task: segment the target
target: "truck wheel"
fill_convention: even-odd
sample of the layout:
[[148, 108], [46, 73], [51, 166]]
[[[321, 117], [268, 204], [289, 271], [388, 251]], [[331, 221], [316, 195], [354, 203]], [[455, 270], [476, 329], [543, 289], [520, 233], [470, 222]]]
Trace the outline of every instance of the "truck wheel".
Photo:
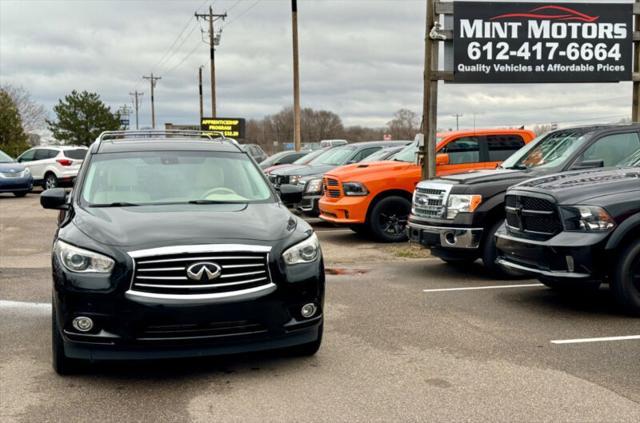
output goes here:
[[636, 240], [623, 251], [615, 267], [611, 284], [611, 288], [617, 301], [629, 312], [636, 315], [640, 315], [640, 240]]
[[369, 225], [374, 236], [377, 241], [386, 243], [407, 241], [408, 237], [405, 231], [411, 207], [410, 201], [400, 196], [389, 196], [379, 201], [372, 210], [369, 219]]
[[495, 238], [495, 234], [502, 224], [502, 220], [494, 223], [485, 234], [485, 238], [482, 247], [482, 259], [484, 267], [490, 272], [493, 277], [500, 279], [513, 279], [522, 276], [522, 274], [512, 271], [504, 269], [504, 268], [496, 263], [497, 255], [497, 251]]
[[54, 371], [61, 376], [73, 374], [77, 372], [79, 367], [79, 361], [75, 359], [71, 359], [66, 356], [64, 350], [64, 345], [60, 329], [58, 325], [55, 307], [52, 302], [52, 363]]

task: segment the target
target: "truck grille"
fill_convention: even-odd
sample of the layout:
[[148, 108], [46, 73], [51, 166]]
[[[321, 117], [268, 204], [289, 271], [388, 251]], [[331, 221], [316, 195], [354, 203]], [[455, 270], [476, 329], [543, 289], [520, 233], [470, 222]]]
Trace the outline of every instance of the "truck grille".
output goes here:
[[541, 236], [547, 239], [559, 233], [563, 230], [563, 226], [556, 208], [555, 204], [551, 201], [542, 198], [514, 195], [506, 195], [506, 222], [510, 231], [514, 233], [520, 233]]
[[413, 214], [418, 217], [429, 218], [443, 218], [445, 214], [445, 203], [447, 191], [442, 189], [424, 188], [417, 187], [415, 192], [413, 204]]
[[199, 323], [169, 324], [157, 324], [149, 325], [143, 328], [138, 335], [138, 339], [142, 341], [158, 341], [190, 339], [207, 339], [243, 336], [248, 335], [253, 335], [267, 332], [267, 328], [260, 323], [253, 321], [242, 320], [238, 321], [215, 322]]
[[324, 193], [326, 193], [327, 197], [334, 198], [340, 198], [341, 196], [340, 182], [336, 179], [332, 178], [324, 178], [323, 189]]
[[[268, 265], [268, 253], [258, 252], [197, 252], [193, 253], [158, 255], [143, 257], [135, 257], [135, 272], [131, 288], [133, 291], [157, 294], [184, 295], [229, 293], [269, 285], [271, 281]], [[219, 269], [218, 274], [211, 278], [207, 273], [203, 273], [200, 279], [193, 279], [188, 276], [187, 269], [191, 266], [200, 263], [207, 264], [208, 268]], [[196, 266], [193, 270], [197, 272], [200, 268]]]

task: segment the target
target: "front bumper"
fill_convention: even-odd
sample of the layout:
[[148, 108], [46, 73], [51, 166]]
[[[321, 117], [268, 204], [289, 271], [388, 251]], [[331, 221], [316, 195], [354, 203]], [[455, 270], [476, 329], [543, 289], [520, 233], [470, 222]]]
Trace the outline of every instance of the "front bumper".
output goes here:
[[369, 201], [369, 196], [345, 196], [338, 199], [327, 199], [327, 197], [322, 197], [319, 202], [320, 218], [325, 221], [337, 224], [349, 225], [366, 223], [366, 217]]
[[9, 178], [0, 178], [0, 192], [27, 192], [32, 190], [33, 186], [33, 179], [30, 175], [29, 177]]
[[309, 216], [316, 217], [320, 214], [319, 203], [322, 196], [320, 195], [303, 195], [301, 201], [294, 207], [301, 213]]
[[505, 268], [536, 276], [541, 279], [564, 280], [600, 280], [606, 272], [605, 268], [606, 258], [605, 246], [609, 233], [602, 234], [563, 232], [546, 241], [539, 241], [520, 238], [509, 234], [503, 226], [496, 234], [496, 244], [498, 251], [498, 257], [496, 262]]
[[479, 248], [483, 232], [483, 228], [447, 227], [422, 224], [410, 220], [407, 229], [410, 240], [419, 243], [428, 248], [437, 249], [477, 250]]

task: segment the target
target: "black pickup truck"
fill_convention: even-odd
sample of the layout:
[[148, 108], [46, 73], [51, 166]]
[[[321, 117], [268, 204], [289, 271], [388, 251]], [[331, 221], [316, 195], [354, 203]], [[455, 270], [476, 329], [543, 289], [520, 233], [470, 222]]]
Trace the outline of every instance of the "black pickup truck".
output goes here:
[[640, 314], [640, 152], [635, 167], [630, 167], [563, 173], [530, 180], [509, 189], [506, 196], [506, 223], [497, 232], [498, 263], [506, 268], [537, 276], [541, 282], [552, 288], [561, 290], [599, 287], [602, 281], [608, 281], [616, 299], [629, 311]]
[[505, 219], [505, 193], [509, 187], [529, 179], [561, 172], [615, 166], [635, 153], [640, 147], [640, 124], [628, 125], [607, 125], [572, 128], [553, 131], [533, 141], [510, 157], [496, 170], [463, 173], [420, 182], [414, 193], [412, 209], [408, 224], [408, 233], [411, 240], [431, 249], [432, 254], [450, 263], [463, 264], [481, 258], [485, 266], [497, 277], [506, 277], [512, 274], [496, 263], [497, 254], [494, 235]]

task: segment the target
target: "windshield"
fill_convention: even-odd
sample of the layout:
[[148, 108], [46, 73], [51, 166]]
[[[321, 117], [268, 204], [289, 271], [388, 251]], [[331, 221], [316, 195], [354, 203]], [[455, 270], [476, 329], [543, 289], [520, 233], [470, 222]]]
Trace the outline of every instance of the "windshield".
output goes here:
[[342, 147], [334, 148], [325, 152], [312, 161], [311, 160], [310, 164], [315, 165], [333, 165], [337, 166], [341, 165], [346, 164], [348, 160], [352, 155], [354, 151], [354, 147], [351, 146], [347, 147]]
[[415, 141], [406, 147], [394, 156], [393, 160], [398, 161], [413, 163], [417, 163], [417, 159], [416, 155], [419, 142]]
[[322, 149], [318, 150], [314, 150], [314, 151], [309, 153], [293, 162], [293, 164], [299, 165], [303, 164], [307, 164], [311, 162], [313, 160], [327, 151], [328, 150]]
[[628, 158], [621, 162], [618, 166], [623, 167], [627, 167], [640, 166], [640, 149], [639, 149]]
[[2, 151], [0, 151], [0, 163], [13, 163], [14, 161], [15, 160]]
[[248, 203], [272, 201], [272, 193], [260, 172], [245, 154], [201, 151], [155, 151], [151, 152], [97, 154], [92, 160], [83, 184], [81, 198], [91, 206], [169, 204], [196, 202], [229, 203]]
[[266, 159], [260, 163], [260, 167], [264, 169], [271, 166], [277, 161], [281, 158], [291, 153], [287, 151], [283, 151], [283, 152], [276, 153]]
[[382, 161], [386, 160], [391, 156], [392, 156], [400, 150], [396, 148], [392, 148], [394, 149], [383, 149], [379, 151], [372, 154], [361, 161], [360, 163], [366, 163], [371, 162]]
[[538, 137], [527, 145], [519, 150], [506, 160], [503, 163], [501, 167], [507, 169], [516, 169], [547, 168], [556, 166], [565, 162], [567, 158], [580, 148], [584, 143], [584, 131], [567, 130], [565, 131], [558, 131]]

